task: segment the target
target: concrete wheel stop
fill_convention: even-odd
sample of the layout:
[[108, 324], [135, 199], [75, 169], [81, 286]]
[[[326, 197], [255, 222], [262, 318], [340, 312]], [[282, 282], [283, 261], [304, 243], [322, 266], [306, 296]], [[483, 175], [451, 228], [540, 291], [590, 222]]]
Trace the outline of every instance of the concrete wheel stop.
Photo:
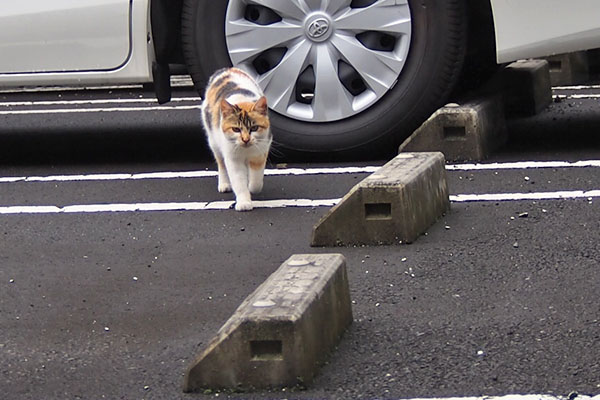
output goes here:
[[546, 58], [550, 66], [550, 74], [551, 82], [553, 86], [571, 85], [578, 84], [585, 82], [590, 78], [590, 53], [585, 51], [580, 51], [578, 52], [554, 55]]
[[446, 159], [460, 161], [485, 159], [494, 150], [506, 141], [506, 127], [502, 100], [502, 96], [491, 96], [486, 98], [477, 99], [461, 104], [449, 104], [439, 109], [412, 134], [399, 148], [399, 152], [432, 151], [439, 151], [443, 153]]
[[552, 93], [551, 76], [549, 64], [546, 60], [532, 59], [534, 60], [523, 60], [511, 63], [503, 69], [501, 74], [505, 113], [509, 117], [520, 117], [537, 115], [549, 106], [552, 101]]
[[449, 197], [446, 176], [444, 154], [437, 152], [425, 152], [423, 153], [401, 153], [378, 170], [351, 189], [349, 193], [316, 224], [313, 230], [311, 246], [373, 245], [410, 243], [415, 240], [450, 208]]
[[352, 321], [352, 314], [345, 258], [340, 254], [298, 254], [289, 258], [262, 284], [251, 294], [244, 301], [192, 364], [185, 375], [184, 392], [192, 392], [208, 389], [250, 390], [277, 387], [290, 387], [311, 382], [319, 367], [326, 359]]
[[552, 101], [552, 91], [550, 81], [550, 70], [548, 62], [544, 60], [523, 60], [510, 64], [496, 73], [493, 77], [474, 92], [465, 94], [466, 98], [458, 100], [460, 104], [452, 103], [440, 108], [411, 135], [399, 148], [399, 152], [432, 151], [441, 151], [447, 160], [460, 161], [479, 161], [486, 158], [499, 147], [504, 144], [507, 138], [506, 118], [534, 116], [548, 107]]

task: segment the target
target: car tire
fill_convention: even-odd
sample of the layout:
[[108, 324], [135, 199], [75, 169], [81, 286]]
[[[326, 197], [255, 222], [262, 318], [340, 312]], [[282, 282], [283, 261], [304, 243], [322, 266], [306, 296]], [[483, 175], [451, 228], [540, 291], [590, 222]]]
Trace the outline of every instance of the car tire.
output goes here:
[[[277, 109], [270, 113], [275, 142], [278, 148], [306, 152], [341, 152], [354, 154], [385, 155], [395, 153], [399, 144], [406, 138], [434, 111], [445, 102], [457, 82], [465, 56], [467, 24], [465, 0], [407, 0], [410, 17], [410, 38], [406, 56], [401, 69], [396, 68], [396, 76], [390, 87], [371, 104], [361, 110], [335, 116], [332, 120], [300, 118]], [[182, 17], [182, 42], [187, 65], [197, 90], [202, 93], [209, 77], [217, 69], [233, 65], [226, 34], [228, 7], [234, 8], [246, 4], [261, 4], [260, 0], [249, 3], [244, 0], [185, 0]], [[365, 8], [383, 2], [379, 0], [347, 0], [347, 8]], [[296, 93], [302, 77], [292, 76], [288, 78], [291, 86], [296, 81]], [[371, 52], [376, 56], [377, 49], [368, 48], [363, 54]], [[254, 70], [254, 75], [259, 76], [262, 71]], [[342, 67], [338, 62], [338, 75]], [[250, 35], [247, 44], [252, 45]], [[356, 26], [356, 33], [361, 28]]]

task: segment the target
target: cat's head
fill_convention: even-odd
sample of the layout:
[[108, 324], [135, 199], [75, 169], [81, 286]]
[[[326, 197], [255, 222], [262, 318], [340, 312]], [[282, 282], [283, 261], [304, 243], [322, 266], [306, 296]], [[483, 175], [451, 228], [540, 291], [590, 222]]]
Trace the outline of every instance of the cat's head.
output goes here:
[[270, 124], [268, 116], [268, 109], [266, 97], [263, 96], [255, 102], [240, 102], [233, 105], [224, 99], [221, 102], [220, 107], [222, 119], [221, 124], [222, 131], [230, 141], [234, 142], [241, 147], [248, 147], [270, 139]]

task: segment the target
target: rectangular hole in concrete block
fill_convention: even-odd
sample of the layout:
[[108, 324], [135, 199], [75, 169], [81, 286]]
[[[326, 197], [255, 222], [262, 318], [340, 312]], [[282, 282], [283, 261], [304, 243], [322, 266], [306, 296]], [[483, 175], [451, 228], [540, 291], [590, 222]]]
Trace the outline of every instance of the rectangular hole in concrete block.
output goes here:
[[562, 64], [561, 60], [549, 60], [549, 68], [551, 72], [560, 72], [562, 69]]
[[251, 357], [251, 361], [264, 361], [279, 360], [283, 360], [282, 345], [282, 341], [278, 340], [259, 340], [255, 341], [250, 341]]
[[365, 218], [368, 220], [388, 220], [392, 219], [391, 203], [365, 203]]
[[466, 128], [463, 126], [444, 126], [443, 131], [444, 139], [449, 140], [465, 140], [466, 138]]

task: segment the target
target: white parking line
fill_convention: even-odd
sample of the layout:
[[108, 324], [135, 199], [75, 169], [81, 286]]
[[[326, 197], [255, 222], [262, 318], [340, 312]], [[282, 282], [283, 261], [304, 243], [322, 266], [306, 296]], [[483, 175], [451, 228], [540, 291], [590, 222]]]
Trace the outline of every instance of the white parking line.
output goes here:
[[504, 193], [482, 194], [464, 194], [450, 195], [450, 200], [453, 202], [475, 202], [498, 201], [512, 201], [535, 200], [547, 200], [576, 199], [583, 198], [590, 199], [600, 197], [600, 190], [590, 190], [588, 191], [578, 190], [572, 191], [539, 192], [517, 193]]
[[[131, 203], [74, 205], [70, 205], [61, 207], [53, 206], [6, 206], [0, 207], [0, 214], [61, 214], [84, 213], [148, 212], [165, 211], [196, 211], [225, 210], [233, 208], [235, 201], [216, 201], [214, 202], [180, 202], [158, 203]], [[306, 199], [290, 199], [253, 201], [254, 208], [275, 208], [298, 207], [330, 207], [338, 203], [340, 199], [331, 199], [314, 200]]]
[[600, 94], [568, 94], [564, 95], [560, 94], [555, 94], [552, 99], [596, 99], [600, 98]]
[[[218, 171], [208, 170], [202, 171], [159, 172], [130, 174], [126, 173], [106, 174], [70, 175], [38, 176], [22, 177], [0, 177], [0, 183], [33, 182], [58, 182], [81, 181], [99, 181], [122, 180], [163, 179], [175, 179], [198, 178], [216, 177]], [[365, 167], [344, 167], [322, 168], [297, 168], [269, 169], [265, 170], [265, 175], [272, 176], [297, 175], [338, 174], [365, 173], [373, 173], [381, 166], [367, 166]]]
[[[199, 202], [132, 203], [68, 205], [62, 207], [50, 205], [28, 206], [0, 206], [0, 214], [53, 214], [122, 212], [222, 210], [232, 208], [235, 203], [231, 201]], [[65, 175], [16, 177], [0, 177], [0, 183], [39, 182], [107, 181], [155, 179], [178, 179], [216, 177], [217, 171], [205, 170], [203, 171], [157, 172], [130, 174], [125, 173], [115, 174]], [[584, 199], [590, 200], [600, 197], [600, 190], [572, 190], [566, 191], [515, 193], [455, 194], [450, 196], [450, 201], [456, 203], [545, 200]], [[600, 160], [586, 160], [576, 162], [554, 161], [535, 161], [504, 163], [446, 165], [449, 171], [459, 171], [515, 169], [600, 167]], [[301, 168], [267, 169], [264, 174], [272, 176], [295, 175], [374, 173], [381, 166], [366, 166], [362, 167]], [[254, 201], [255, 208], [316, 207], [330, 207], [340, 202], [339, 198], [331, 199], [279, 199], [258, 201]]]
[[[153, 179], [176, 179], [216, 177], [218, 172], [210, 170], [202, 171], [173, 171], [140, 173], [132, 174], [128, 173], [98, 174], [68, 175], [0, 177], [0, 183], [31, 182], [53, 182], [86, 181], [130, 180]], [[557, 161], [532, 161], [478, 164], [450, 164], [445, 166], [448, 171], [506, 170], [513, 169], [521, 170], [551, 168], [600, 168], [600, 160], [584, 160], [575, 162]], [[374, 173], [381, 166], [365, 166], [363, 167], [336, 167], [314, 168], [292, 168], [270, 169], [265, 170], [265, 175], [272, 176], [299, 175], [336, 174]]]
[[[600, 89], [600, 85], [573, 85], [571, 86], [560, 86], [552, 87], [553, 95], [553, 99], [596, 99], [600, 98], [600, 94], [594, 93], [586, 93], [580, 94], [576, 93], [580, 91], [591, 90], [595, 90]], [[569, 93], [563, 94], [560, 92], [575, 92], [575, 93]]]
[[600, 89], [600, 85], [573, 85], [569, 86], [557, 86], [551, 88], [554, 90], [583, 90], [596, 89]]
[[[120, 104], [143, 103], [158, 103], [156, 98], [145, 97], [147, 98], [110, 99], [99, 99], [77, 100], [63, 100], [41, 101], [26, 101], [4, 102], [0, 102], [0, 107], [21, 107], [52, 106], [75, 105], [87, 105], [110, 104]], [[197, 102], [201, 102], [203, 98], [197, 97], [179, 97], [177, 98], [172, 98], [169, 102], [177, 103], [189, 101]]]
[[[28, 101], [16, 101], [0, 102], [0, 107], [20, 107], [27, 106], [31, 107], [52, 106], [73, 106], [107, 104], [155, 103], [157, 99], [150, 97], [145, 98], [133, 99], [104, 99], [82, 100]], [[118, 85], [116, 86], [78, 87], [44, 87], [17, 89], [13, 89], [0, 91], [0, 93], [37, 92], [85, 90], [109, 90], [132, 89], [141, 89], [143, 85]], [[600, 85], [576, 85], [574, 86], [557, 86], [552, 88], [553, 92], [590, 90], [600, 89]], [[600, 98], [600, 94], [565, 94], [555, 93], [553, 98], [572, 98], [576, 99], [591, 98]], [[193, 86], [191, 80], [187, 77], [172, 77], [172, 86]], [[190, 97], [186, 97], [172, 98], [171, 102], [178, 102], [191, 101], [200, 102], [202, 97]], [[29, 112], [29, 114], [57, 113], [65, 113], [69, 111], [63, 109], [57, 110], [49, 109], [47, 110], [35, 110], [38, 112]], [[3, 110], [0, 115], [21, 114], [28, 114], [23, 110]], [[146, 107], [142, 109], [128, 109], [123, 111], [143, 111], [148, 109]], [[110, 112], [115, 111], [111, 109], [96, 109], [95, 112], [105, 111]], [[172, 108], [161, 108], [157, 110], [169, 110]], [[83, 112], [81, 111], [70, 111], [73, 112]]]
[[26, 115], [55, 114], [78, 113], [119, 112], [148, 111], [180, 111], [185, 110], [200, 109], [201, 105], [193, 105], [187, 106], [177, 105], [175, 106], [157, 106], [135, 107], [123, 107], [101, 108], [84, 108], [62, 109], [42, 109], [20, 110], [8, 110], [0, 111], [0, 115]]
[[[111, 85], [89, 86], [47, 86], [49, 87], [41, 86], [35, 87], [13, 88], [4, 89], [0, 90], [0, 93], [36, 93], [51, 92], [80, 91], [103, 90], [115, 90], [138, 89], [143, 89], [143, 84], [124, 84], [122, 85]], [[193, 83], [190, 77], [186, 75], [175, 75], [171, 77], [171, 87], [188, 87], [193, 89]]]
[[600, 395], [593, 396], [581, 395], [577, 394], [575, 397], [569, 396], [560, 396], [544, 394], [530, 394], [524, 395], [513, 394], [509, 395], [497, 396], [465, 397], [458, 397], [436, 398], [420, 398], [406, 399], [409, 400], [566, 400], [570, 399], [577, 400], [600, 400]]
[[445, 169], [452, 171], [460, 170], [463, 171], [490, 170], [521, 169], [531, 169], [554, 168], [577, 168], [600, 167], [600, 160], [584, 160], [573, 162], [563, 161], [526, 161], [516, 162], [494, 163], [457, 164], [453, 165], [447, 165]]
[[[233, 208], [234, 201], [197, 202], [138, 203], [95, 204], [59, 206], [0, 206], [0, 214], [60, 214], [83, 213], [147, 212], [166, 211], [204, 211], [225, 210]], [[472, 202], [487, 202], [541, 200], [560, 200], [585, 198], [589, 200], [600, 197], [600, 190], [593, 190], [589, 191], [568, 191], [524, 193], [474, 194], [458, 194], [449, 196], [451, 202], [461, 203]], [[331, 207], [339, 203], [340, 197], [331, 199], [294, 199], [260, 200], [253, 201], [254, 208], [323, 207]]]

